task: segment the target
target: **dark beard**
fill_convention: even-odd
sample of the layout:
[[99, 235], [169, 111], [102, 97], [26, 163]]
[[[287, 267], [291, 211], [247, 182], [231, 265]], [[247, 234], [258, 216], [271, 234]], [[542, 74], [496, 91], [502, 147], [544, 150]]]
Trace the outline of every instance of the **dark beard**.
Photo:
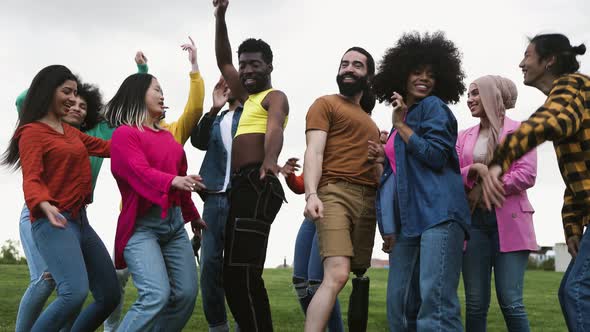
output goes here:
[[[351, 97], [363, 91], [367, 88], [368, 84], [367, 78], [366, 76], [362, 77], [358, 77], [354, 75], [350, 74], [346, 74], [342, 75], [337, 75], [337, 78], [336, 78], [339, 89], [340, 94], [345, 95], [343, 96]], [[348, 76], [352, 77], [356, 80], [353, 83], [343, 82], [345, 77], [349, 77]]]
[[266, 75], [258, 73], [254, 73], [256, 74], [250, 75], [250, 78], [254, 78], [256, 82], [254, 86], [247, 86], [244, 84], [245, 78], [240, 77], [240, 80], [245, 90], [250, 94], [255, 94], [263, 91], [266, 87], [268, 83], [269, 79], [270, 78]]

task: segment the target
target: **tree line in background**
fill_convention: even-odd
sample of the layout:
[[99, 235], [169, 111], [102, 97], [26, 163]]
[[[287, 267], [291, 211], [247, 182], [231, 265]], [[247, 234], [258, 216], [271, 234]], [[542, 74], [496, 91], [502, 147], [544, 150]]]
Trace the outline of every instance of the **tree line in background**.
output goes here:
[[18, 247], [20, 246], [20, 243], [17, 241], [9, 239], [2, 246], [0, 252], [0, 264], [27, 264], [25, 257], [21, 257]]
[[[0, 253], [0, 264], [27, 264], [26, 258], [20, 254], [18, 248], [20, 245], [19, 241], [9, 239], [5, 241], [1, 248]], [[527, 269], [532, 270], [538, 270], [555, 271], [555, 258], [550, 258], [542, 262], [538, 262], [530, 257]], [[281, 265], [280, 267], [286, 267]]]

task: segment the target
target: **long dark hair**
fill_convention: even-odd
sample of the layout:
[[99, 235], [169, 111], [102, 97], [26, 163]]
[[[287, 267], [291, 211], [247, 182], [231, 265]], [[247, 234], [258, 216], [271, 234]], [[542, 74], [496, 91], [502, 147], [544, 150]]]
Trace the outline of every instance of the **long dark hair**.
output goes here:
[[542, 34], [530, 39], [530, 43], [534, 44], [535, 50], [541, 60], [546, 59], [551, 56], [555, 56], [556, 62], [548, 69], [554, 74], [559, 76], [565, 74], [577, 72], [580, 66], [575, 56], [585, 54], [586, 48], [584, 44], [581, 44], [577, 46], [572, 46], [568, 38], [562, 34]]
[[128, 76], [123, 82], [113, 98], [106, 104], [104, 115], [106, 121], [113, 127], [118, 127], [122, 125], [127, 125], [141, 128], [148, 115], [145, 100], [146, 93], [154, 77], [146, 73], [139, 73]]
[[[66, 67], [62, 65], [52, 65], [41, 69], [33, 79], [22, 106], [22, 110], [19, 114], [19, 118], [15, 132], [21, 127], [25, 125], [36, 121], [47, 115], [54, 98], [56, 89], [65, 82], [69, 80], [78, 81], [76, 76]], [[20, 156], [18, 144], [18, 140], [13, 133], [8, 149], [3, 153], [2, 160], [2, 164], [18, 169], [20, 166]]]

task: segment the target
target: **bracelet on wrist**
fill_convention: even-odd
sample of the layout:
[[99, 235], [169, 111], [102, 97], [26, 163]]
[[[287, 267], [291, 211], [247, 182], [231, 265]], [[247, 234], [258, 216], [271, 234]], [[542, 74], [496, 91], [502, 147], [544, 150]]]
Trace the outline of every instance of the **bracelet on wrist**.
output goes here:
[[313, 193], [306, 194], [305, 199], [306, 203], [307, 202], [310, 196], [315, 195], [317, 196], [317, 193], [315, 192]]

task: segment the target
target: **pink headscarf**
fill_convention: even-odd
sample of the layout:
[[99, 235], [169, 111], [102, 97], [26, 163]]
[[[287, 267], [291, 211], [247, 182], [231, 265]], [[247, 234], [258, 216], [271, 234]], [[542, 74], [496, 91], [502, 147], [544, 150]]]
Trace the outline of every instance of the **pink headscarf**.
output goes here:
[[501, 93], [504, 105], [506, 110], [514, 108], [517, 100], [518, 94], [517, 89], [515, 83], [511, 80], [507, 78], [499, 76], [491, 76], [496, 80], [496, 84]]
[[487, 120], [490, 124], [489, 129], [490, 134], [488, 140], [486, 152], [485, 163], [489, 163], [493, 157], [494, 151], [498, 143], [500, 134], [503, 126], [505, 113], [506, 109], [514, 108], [517, 96], [517, 92], [516, 87], [511, 80], [498, 76], [487, 75], [476, 79], [472, 84], [476, 86], [479, 91], [480, 98]]

